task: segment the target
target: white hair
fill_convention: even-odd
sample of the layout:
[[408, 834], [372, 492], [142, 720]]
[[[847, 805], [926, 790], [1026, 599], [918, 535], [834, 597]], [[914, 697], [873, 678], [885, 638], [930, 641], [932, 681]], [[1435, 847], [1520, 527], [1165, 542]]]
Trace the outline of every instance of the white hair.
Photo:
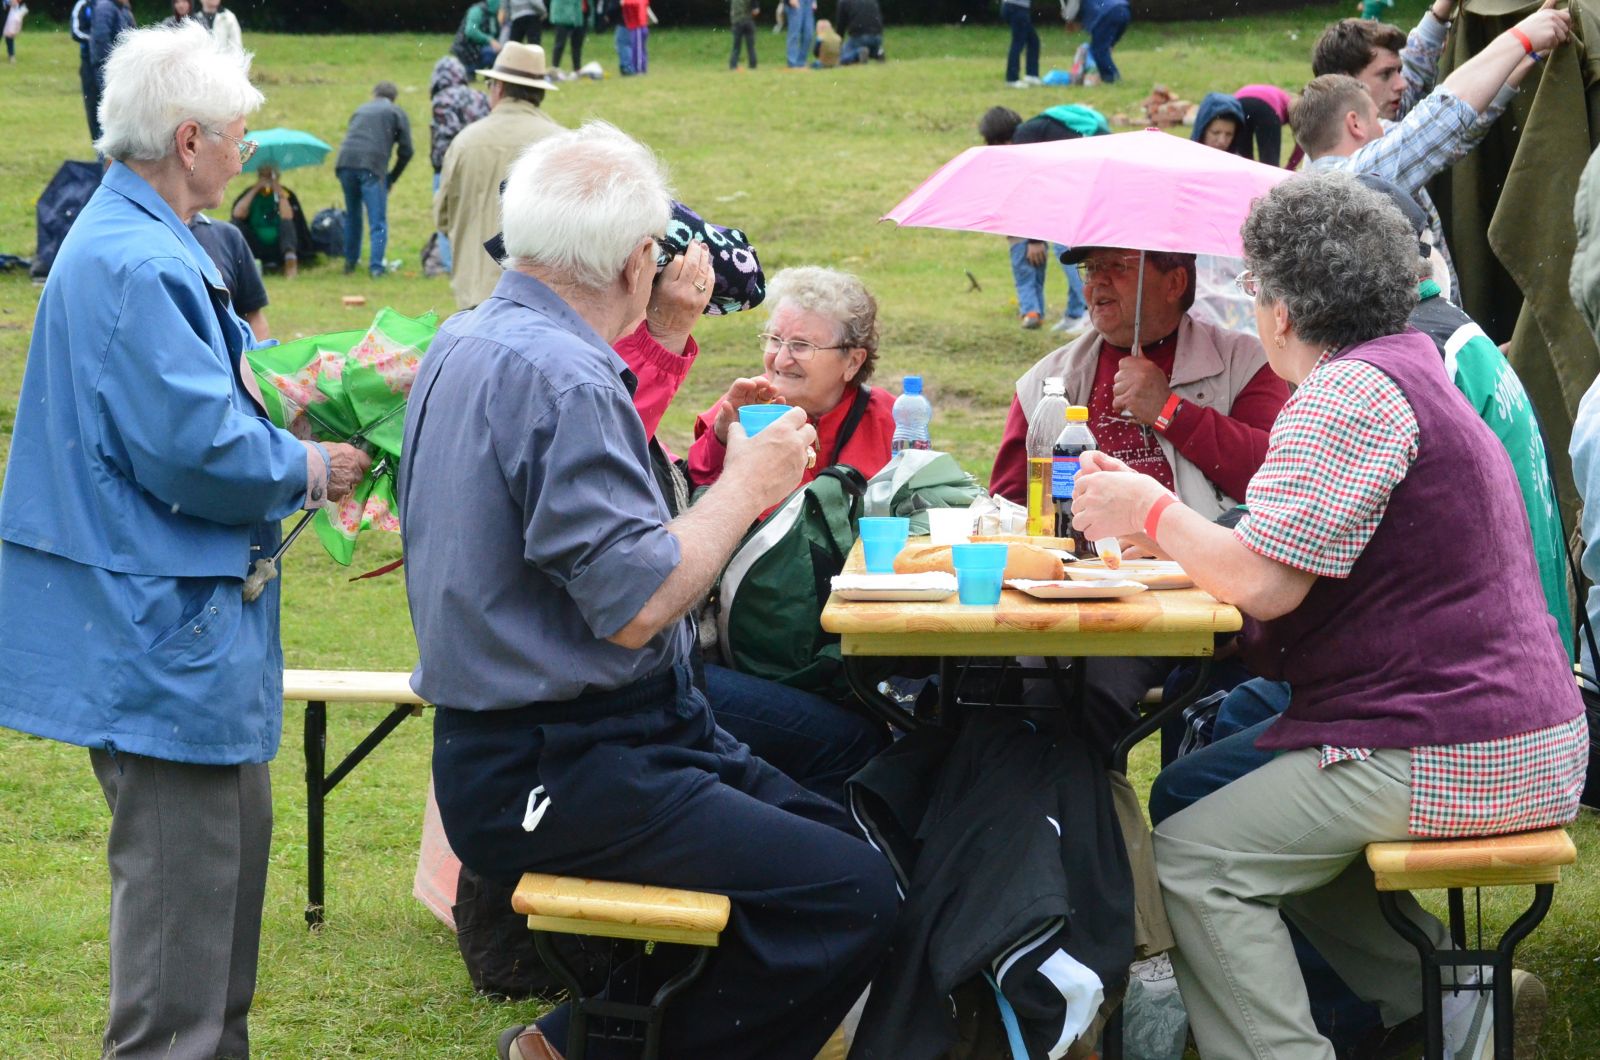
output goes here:
[[103, 134], [94, 147], [104, 155], [120, 161], [159, 161], [175, 150], [174, 133], [184, 121], [193, 120], [211, 134], [257, 110], [265, 98], [250, 82], [248, 75], [252, 57], [220, 42], [198, 21], [186, 21], [178, 26], [128, 30], [119, 36], [104, 69], [104, 87], [97, 111]]
[[652, 151], [606, 122], [589, 121], [577, 129], [560, 132], [531, 144], [511, 166], [502, 198], [501, 219], [506, 252], [513, 265], [541, 267], [560, 274], [578, 286], [601, 289], [614, 282], [642, 238], [661, 238], [671, 215], [671, 197], [664, 168]]

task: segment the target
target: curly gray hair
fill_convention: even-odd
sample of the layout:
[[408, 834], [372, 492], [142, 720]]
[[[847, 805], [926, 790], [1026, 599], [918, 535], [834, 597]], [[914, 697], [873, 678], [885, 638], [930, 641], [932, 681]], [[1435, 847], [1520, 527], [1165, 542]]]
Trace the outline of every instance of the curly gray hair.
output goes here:
[[1255, 202], [1242, 230], [1246, 264], [1254, 274], [1266, 302], [1284, 304], [1296, 333], [1309, 344], [1340, 349], [1403, 330], [1418, 299], [1416, 284], [1416, 240], [1409, 223], [1394, 205], [1343, 171], [1307, 174], [1284, 181]]
[[834, 321], [837, 326], [838, 343], [842, 348], [864, 348], [867, 355], [853, 381], [865, 384], [872, 375], [876, 364], [879, 338], [877, 324], [877, 303], [862, 281], [853, 274], [822, 267], [808, 266], [783, 269], [768, 282], [766, 302], [772, 313], [786, 302]]

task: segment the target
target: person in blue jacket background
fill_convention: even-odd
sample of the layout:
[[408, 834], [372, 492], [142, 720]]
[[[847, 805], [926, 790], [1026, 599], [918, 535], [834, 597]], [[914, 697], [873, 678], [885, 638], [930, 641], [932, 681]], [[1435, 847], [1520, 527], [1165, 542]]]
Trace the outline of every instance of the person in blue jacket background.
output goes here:
[[370, 459], [352, 446], [307, 443], [270, 424], [242, 369], [242, 356], [255, 340], [232, 308], [217, 269], [185, 226], [200, 209], [216, 208], [254, 146], [244, 139], [245, 119], [263, 100], [248, 78], [249, 57], [216, 44], [201, 24], [125, 33], [105, 62], [99, 150], [113, 162], [61, 247], [37, 310], [0, 504], [0, 725], [86, 748], [111, 812], [110, 1006], [104, 1050], [122, 1059], [248, 1056], [247, 1017], [253, 993], [271, 825], [269, 767], [280, 740], [282, 667], [276, 582], [247, 604], [240, 591], [254, 559], [276, 548], [282, 518], [349, 493]]
[[1112, 49], [1121, 39], [1131, 21], [1131, 12], [1128, 0], [1068, 0], [1063, 17], [1069, 22], [1078, 21], [1090, 35], [1089, 52], [1104, 84], [1111, 84], [1121, 80], [1121, 74], [1112, 57]]

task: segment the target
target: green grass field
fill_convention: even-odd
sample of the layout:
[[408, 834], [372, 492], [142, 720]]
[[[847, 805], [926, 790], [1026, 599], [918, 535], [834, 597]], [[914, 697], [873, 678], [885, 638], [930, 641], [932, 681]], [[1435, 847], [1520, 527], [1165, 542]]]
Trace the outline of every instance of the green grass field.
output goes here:
[[[1049, 335], [1018, 330], [1005, 248], [997, 237], [899, 229], [875, 220], [943, 162], [974, 142], [977, 115], [998, 102], [1029, 115], [1057, 102], [1088, 101], [1108, 113], [1129, 112], [1157, 80], [1189, 98], [1259, 80], [1296, 88], [1307, 76], [1309, 48], [1321, 26], [1353, 4], [1263, 18], [1133, 27], [1117, 53], [1127, 81], [1116, 88], [1007, 90], [1001, 80], [1006, 34], [998, 25], [890, 30], [888, 64], [801, 74], [783, 70], [781, 39], [762, 29], [758, 72], [728, 73], [726, 30], [657, 30], [648, 78], [571, 84], [546, 99], [546, 110], [564, 125], [603, 117], [651, 144], [669, 164], [679, 196], [709, 218], [748, 231], [769, 274], [787, 265], [818, 263], [859, 272], [881, 301], [883, 383], [920, 371], [935, 405], [934, 441], [985, 477], [1015, 377], [1053, 345]], [[292, 706], [277, 770], [276, 826], [254, 1026], [257, 1054], [266, 1057], [485, 1057], [497, 1031], [532, 1009], [473, 997], [450, 934], [410, 897], [430, 747], [429, 720], [408, 721], [328, 802], [328, 926], [314, 935], [304, 925], [305, 811], [298, 704]], [[105, 808], [82, 751], [0, 731], [0, 1057], [83, 1057], [97, 1049], [107, 982]], [[418, 139], [418, 157], [390, 197], [391, 256], [406, 260], [399, 274], [376, 283], [323, 263], [292, 281], [268, 277], [272, 332], [280, 338], [364, 326], [383, 303], [411, 314], [454, 309], [446, 280], [420, 277], [417, 254], [431, 228], [426, 144], [428, 72], [449, 43], [445, 36], [295, 37], [246, 34], [267, 103], [251, 125], [301, 127], [337, 145], [347, 116], [381, 77], [396, 81]], [[0, 253], [32, 254], [34, 200], [62, 159], [91, 157], [77, 90], [77, 52], [65, 33], [33, 21], [18, 43], [18, 64], [0, 67]], [[408, 670], [416, 656], [399, 576], [351, 584], [308, 537], [291, 555], [285, 582], [283, 638], [289, 666]], [[1553, 1007], [1541, 1039], [1546, 1057], [1600, 1056], [1600, 983], [1595, 974], [1600, 886], [1590, 860], [1570, 873], [1547, 924], [1522, 948], [1522, 961], [1550, 986]], [[756, 368], [759, 314], [705, 320], [700, 362], [662, 429], [669, 443], [684, 446], [691, 421], [734, 377]], [[0, 273], [0, 460], [9, 439], [38, 290], [17, 271]], [[288, 175], [308, 213], [341, 200], [331, 164]], [[386, 711], [377, 706], [333, 710], [329, 754], [342, 754]], [[1076, 42], [1043, 20], [1044, 69], [1067, 66]], [[370, 538], [355, 563], [366, 570], [397, 556], [397, 542]], [[1585, 858], [1600, 850], [1600, 833], [1588, 816], [1573, 829]], [[587, 51], [610, 69], [616, 58], [602, 36]], [[1401, 0], [1396, 20], [1410, 23], [1422, 9], [1418, 0]], [[341, 295], [366, 294], [367, 310], [345, 310]], [[1046, 292], [1058, 312], [1065, 284], [1055, 275]], [[1151, 779], [1153, 747], [1137, 763], [1141, 784]], [[1510, 905], [1496, 900], [1491, 912], [1504, 923]]]

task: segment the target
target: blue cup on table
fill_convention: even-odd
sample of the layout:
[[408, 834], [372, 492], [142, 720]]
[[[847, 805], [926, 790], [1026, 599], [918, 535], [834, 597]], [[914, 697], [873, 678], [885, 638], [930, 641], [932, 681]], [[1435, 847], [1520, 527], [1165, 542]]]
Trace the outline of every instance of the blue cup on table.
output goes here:
[[739, 422], [747, 436], [753, 436], [791, 410], [794, 406], [782, 404], [745, 404], [738, 409]]
[[959, 602], [965, 605], [996, 605], [1000, 598], [1008, 549], [1007, 544], [992, 542], [960, 543], [952, 545], [952, 560], [957, 576]]
[[866, 569], [870, 573], [891, 575], [894, 571], [894, 559], [905, 546], [909, 533], [909, 517], [864, 517], [859, 520], [858, 535], [862, 539]]

